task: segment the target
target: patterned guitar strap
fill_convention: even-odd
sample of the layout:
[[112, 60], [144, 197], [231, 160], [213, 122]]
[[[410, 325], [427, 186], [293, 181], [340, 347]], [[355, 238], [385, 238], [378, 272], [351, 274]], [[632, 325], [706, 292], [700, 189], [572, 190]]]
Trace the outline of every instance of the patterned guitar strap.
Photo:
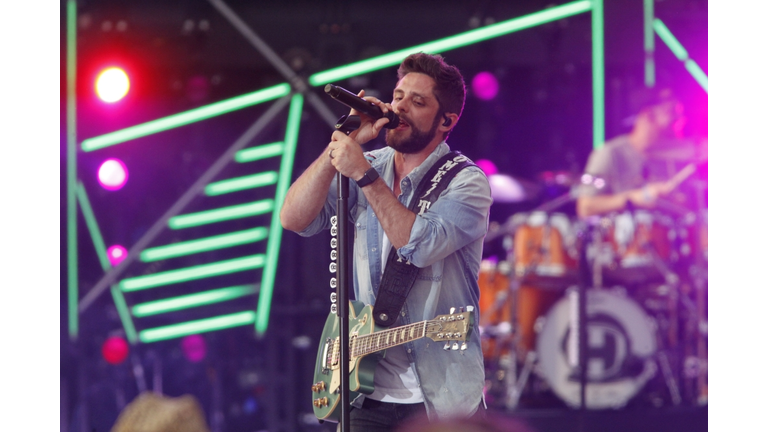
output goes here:
[[[373, 312], [375, 323], [380, 326], [388, 327], [394, 324], [415, 281], [420, 268], [399, 258], [393, 246], [390, 251], [385, 269], [378, 292]], [[457, 151], [451, 151], [438, 160], [430, 169], [420, 183], [410, 203], [409, 209], [420, 215], [425, 213], [447, 187], [450, 182], [457, 173], [468, 166], [476, 166], [471, 160]]]

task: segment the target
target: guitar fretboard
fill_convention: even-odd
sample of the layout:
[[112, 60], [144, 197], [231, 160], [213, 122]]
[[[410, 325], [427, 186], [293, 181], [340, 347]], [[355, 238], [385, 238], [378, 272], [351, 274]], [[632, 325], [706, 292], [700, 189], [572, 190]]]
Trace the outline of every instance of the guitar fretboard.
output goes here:
[[362, 336], [357, 336], [351, 341], [350, 352], [353, 357], [363, 356], [395, 346], [400, 345], [413, 340], [425, 337], [427, 329], [427, 325], [429, 321], [424, 321], [415, 323]]

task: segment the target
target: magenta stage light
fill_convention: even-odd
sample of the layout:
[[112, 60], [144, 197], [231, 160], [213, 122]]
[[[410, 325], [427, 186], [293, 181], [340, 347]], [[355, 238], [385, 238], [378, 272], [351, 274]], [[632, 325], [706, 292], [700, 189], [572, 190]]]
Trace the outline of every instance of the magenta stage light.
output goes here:
[[98, 179], [101, 186], [108, 190], [119, 190], [126, 184], [128, 177], [128, 171], [126, 165], [118, 159], [111, 158], [103, 162], [98, 171]]
[[488, 176], [498, 173], [498, 169], [492, 161], [485, 159], [480, 159], [475, 162], [477, 166], [481, 168], [484, 173]]
[[96, 93], [103, 102], [112, 103], [119, 101], [128, 93], [130, 86], [130, 81], [125, 71], [117, 67], [110, 67], [101, 72], [98, 76], [95, 83]]
[[129, 348], [128, 344], [124, 338], [117, 336], [113, 336], [106, 339], [101, 348], [103, 358], [110, 364], [115, 365], [122, 363], [127, 357], [129, 352]]
[[197, 334], [185, 336], [181, 341], [182, 350], [185, 357], [191, 362], [196, 363], [201, 361], [205, 358], [207, 351], [205, 340], [201, 335]]
[[118, 245], [112, 245], [107, 250], [107, 255], [111, 265], [116, 266], [126, 258], [128, 253], [125, 247]]
[[479, 99], [488, 101], [493, 99], [497, 96], [499, 89], [499, 83], [496, 77], [491, 72], [480, 72], [471, 80], [471, 87], [473, 92]]

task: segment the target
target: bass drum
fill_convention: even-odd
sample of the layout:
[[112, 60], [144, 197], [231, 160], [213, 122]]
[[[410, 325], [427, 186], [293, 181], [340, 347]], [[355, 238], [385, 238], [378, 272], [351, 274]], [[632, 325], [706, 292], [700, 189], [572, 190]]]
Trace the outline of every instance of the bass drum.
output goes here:
[[[617, 292], [602, 290], [588, 290], [587, 295], [587, 363], [586, 406], [591, 409], [619, 408], [625, 405], [656, 373], [657, 369], [654, 357], [657, 348], [654, 322], [636, 303]], [[544, 319], [537, 340], [537, 372], [550, 386], [556, 395], [570, 406], [576, 408], [580, 407], [580, 383], [576, 334], [570, 330], [577, 327], [577, 290], [570, 287], [565, 297], [554, 305]]]

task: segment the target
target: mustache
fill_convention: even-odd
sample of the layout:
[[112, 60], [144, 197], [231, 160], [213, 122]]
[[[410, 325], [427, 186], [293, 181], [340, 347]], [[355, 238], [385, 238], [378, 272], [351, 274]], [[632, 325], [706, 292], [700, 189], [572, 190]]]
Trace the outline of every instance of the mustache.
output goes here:
[[404, 115], [398, 114], [398, 118], [403, 122], [407, 124], [411, 127], [413, 127], [413, 123], [412, 122], [409, 118]]

